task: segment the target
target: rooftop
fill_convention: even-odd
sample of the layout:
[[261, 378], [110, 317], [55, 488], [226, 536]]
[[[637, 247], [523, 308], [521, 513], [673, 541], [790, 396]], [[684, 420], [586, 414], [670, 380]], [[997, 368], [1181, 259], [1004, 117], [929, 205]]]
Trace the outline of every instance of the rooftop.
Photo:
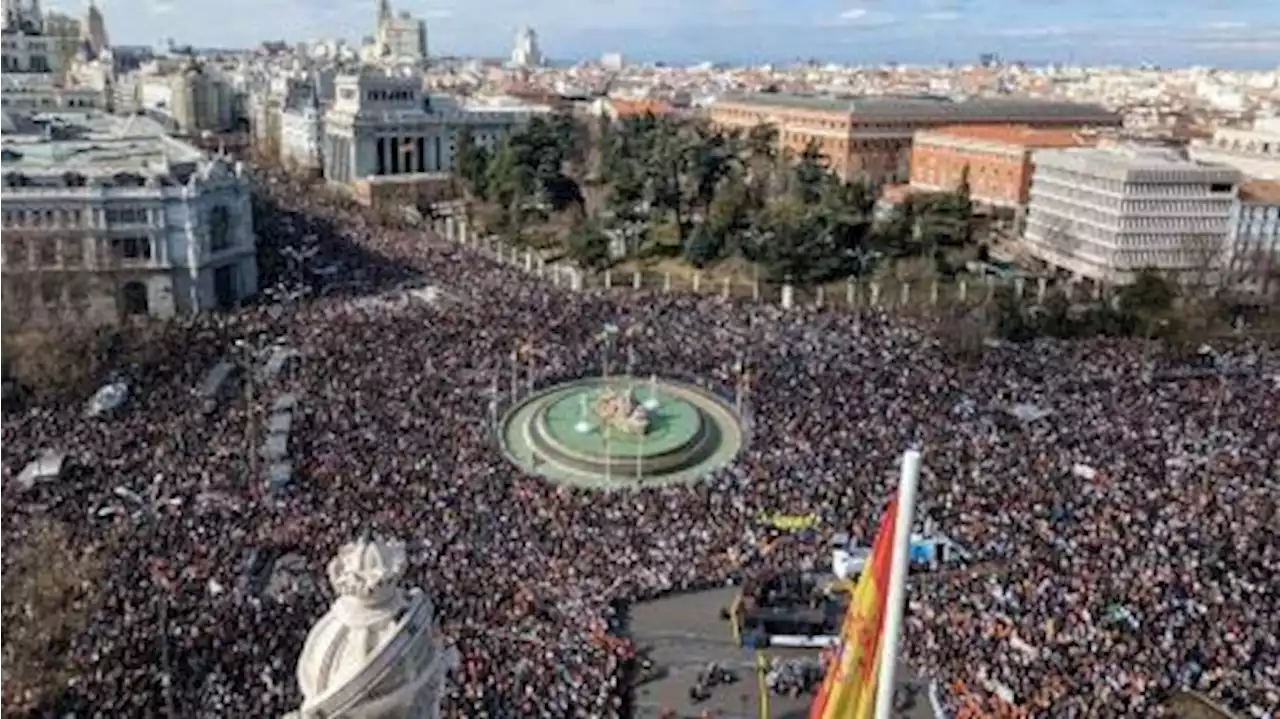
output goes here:
[[778, 93], [755, 93], [751, 94], [729, 94], [720, 98], [720, 102], [750, 104], [846, 113], [854, 116], [914, 119], [942, 119], [953, 117], [958, 119], [1001, 118], [1011, 119], [1076, 118], [1119, 124], [1119, 116], [1096, 104], [1007, 97], [978, 98], [958, 101], [945, 97], [926, 95], [900, 95], [842, 96]]
[[1181, 176], [1183, 181], [1237, 183], [1241, 174], [1235, 169], [1222, 165], [1204, 163], [1189, 159], [1176, 149], [1128, 142], [1113, 142], [1094, 147], [1039, 150], [1034, 154], [1034, 161], [1039, 166], [1053, 166], [1098, 177], [1126, 178], [1130, 172], [1157, 172], [1170, 182]]
[[1280, 204], [1280, 180], [1248, 180], [1240, 185], [1240, 199], [1244, 202], [1263, 204]]
[[950, 125], [937, 128], [924, 133], [930, 136], [945, 136], [963, 139], [1009, 144], [1030, 148], [1062, 148], [1091, 146], [1097, 143], [1097, 133], [1073, 129], [1038, 129], [1023, 125], [984, 125]]
[[159, 124], [143, 116], [120, 118], [96, 112], [76, 113], [42, 113], [33, 115], [5, 112], [3, 116], [2, 148], [5, 177], [23, 176], [34, 182], [38, 177], [79, 175], [88, 180], [114, 177], [123, 173], [135, 176], [134, 182], [151, 174], [181, 181], [206, 158], [203, 151], [167, 136]]

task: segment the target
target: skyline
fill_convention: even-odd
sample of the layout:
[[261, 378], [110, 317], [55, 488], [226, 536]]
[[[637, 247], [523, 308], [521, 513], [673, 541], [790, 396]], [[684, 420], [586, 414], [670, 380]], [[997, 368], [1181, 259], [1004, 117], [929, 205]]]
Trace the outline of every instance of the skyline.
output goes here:
[[[841, 63], [919, 63], [970, 62], [983, 52], [1034, 63], [1205, 65], [1228, 67], [1275, 67], [1280, 53], [1280, 4], [1266, 0], [1175, 0], [1159, 4], [1145, 0], [1124, 3], [1054, 0], [1032, 5], [1008, 0], [810, 0], [710, 0], [700, 3], [658, 0], [393, 0], [394, 10], [410, 12], [426, 21], [432, 55], [503, 57], [510, 51], [518, 27], [527, 24], [537, 29], [544, 52], [554, 60], [578, 60], [616, 51], [638, 61], [788, 62], [799, 58]], [[266, 40], [296, 41], [340, 37], [354, 44], [373, 31], [375, 0], [283, 0], [265, 5], [251, 0], [225, 0], [213, 4], [196, 0], [104, 0], [100, 2], [114, 43], [125, 45], [158, 45], [166, 38], [199, 47], [252, 47]], [[44, 6], [78, 15], [83, 11], [83, 1], [56, 0]], [[228, 16], [254, 18], [250, 23], [227, 24]]]

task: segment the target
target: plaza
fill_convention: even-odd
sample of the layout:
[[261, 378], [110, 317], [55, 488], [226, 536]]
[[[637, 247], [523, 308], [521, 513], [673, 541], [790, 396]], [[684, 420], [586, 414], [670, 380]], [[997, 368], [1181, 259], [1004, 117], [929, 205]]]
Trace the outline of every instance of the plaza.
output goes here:
[[643, 380], [627, 377], [584, 377], [539, 391], [517, 403], [498, 424], [498, 437], [507, 458], [526, 471], [559, 483], [595, 489], [624, 489], [691, 483], [727, 464], [746, 444], [747, 432], [737, 409], [716, 395], [691, 383], [655, 377]]

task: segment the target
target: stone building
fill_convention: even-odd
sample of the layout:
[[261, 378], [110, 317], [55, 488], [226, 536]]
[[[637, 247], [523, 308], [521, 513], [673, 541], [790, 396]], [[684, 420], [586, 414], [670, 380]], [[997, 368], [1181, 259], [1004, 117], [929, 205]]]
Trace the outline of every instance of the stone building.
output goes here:
[[1142, 269], [1153, 269], [1196, 284], [1213, 282], [1221, 267], [1241, 176], [1234, 168], [1192, 162], [1171, 149], [1116, 144], [1091, 148], [1044, 150], [1036, 153], [1024, 241], [1026, 252], [1047, 264], [1104, 284], [1128, 284]]
[[846, 179], [864, 178], [878, 185], [908, 181], [910, 150], [916, 132], [946, 125], [965, 124], [1024, 125], [1033, 128], [1120, 127], [1121, 117], [1096, 105], [1065, 102], [1007, 98], [987, 98], [958, 101], [928, 96], [876, 96], [841, 98], [773, 93], [760, 93], [749, 95], [728, 95], [717, 100], [708, 111], [712, 122], [720, 127], [747, 129], [763, 123], [777, 127], [779, 148], [798, 155], [813, 140], [833, 170]]
[[432, 603], [420, 588], [405, 590], [400, 584], [407, 563], [403, 544], [363, 538], [342, 547], [326, 568], [336, 598], [327, 613], [311, 628], [297, 663], [297, 678], [304, 698], [301, 707], [285, 719], [438, 719], [447, 673], [458, 665], [457, 650], [445, 646], [437, 633]]
[[374, 57], [395, 61], [423, 62], [428, 58], [427, 31], [425, 22], [415, 18], [405, 10], [398, 14], [393, 13], [389, 0], [379, 0], [378, 5], [374, 41]]
[[1215, 131], [1212, 139], [1193, 142], [1189, 149], [1190, 156], [1198, 161], [1217, 163], [1233, 166], [1249, 177], [1264, 180], [1280, 180], [1280, 118], [1269, 118], [1256, 121], [1251, 129], [1221, 128]]
[[1233, 208], [1226, 252], [1226, 285], [1233, 290], [1263, 297], [1273, 297], [1280, 289], [1280, 180], [1247, 180], [1240, 187], [1238, 201]]
[[161, 127], [143, 117], [117, 118], [94, 112], [42, 115], [39, 124], [23, 114], [5, 112], [3, 125], [2, 252], [3, 308], [5, 326], [68, 322], [110, 323], [131, 315], [169, 316], [234, 304], [257, 291], [257, 269], [248, 180], [239, 164], [209, 156], [164, 134]]
[[325, 114], [323, 148], [324, 176], [331, 183], [346, 185], [360, 180], [375, 183], [421, 181], [444, 178], [452, 171], [458, 133], [463, 126], [471, 127], [476, 142], [491, 146], [535, 115], [548, 112], [549, 108], [519, 104], [464, 104], [451, 97], [425, 93], [420, 78], [375, 70], [366, 70], [358, 74], [339, 76], [335, 82], [336, 100]]

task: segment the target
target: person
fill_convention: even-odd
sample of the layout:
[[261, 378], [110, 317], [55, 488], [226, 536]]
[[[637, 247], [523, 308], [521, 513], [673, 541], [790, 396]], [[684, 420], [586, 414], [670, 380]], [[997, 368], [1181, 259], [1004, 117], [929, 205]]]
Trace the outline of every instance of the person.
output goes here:
[[[277, 175], [258, 173], [254, 199], [262, 281], [276, 301], [119, 330], [149, 354], [129, 363], [133, 400], [107, 421], [83, 416], [84, 395], [37, 399], [5, 408], [2, 506], [5, 574], [55, 521], [94, 572], [81, 621], [60, 644], [66, 681], [51, 673], [5, 684], [4, 710], [42, 715], [163, 716], [168, 702], [184, 717], [272, 716], [297, 708], [300, 697], [292, 669], [308, 629], [328, 604], [316, 581], [267, 595], [245, 558], [299, 555], [313, 573], [362, 528], [407, 541], [407, 581], [430, 592], [443, 636], [463, 658], [446, 686], [445, 717], [618, 717], [624, 708], [634, 643], [616, 634], [631, 604], [668, 593], [714, 587], [741, 576], [746, 597], [758, 596], [771, 578], [822, 559], [835, 534], [872, 537], [902, 448], [922, 445], [928, 469], [917, 507], [971, 555], [967, 566], [910, 584], [902, 660], [943, 687], [942, 700], [953, 714], [1084, 717], [1162, 716], [1164, 699], [1180, 689], [1200, 691], [1243, 715], [1264, 716], [1278, 704], [1275, 670], [1280, 660], [1280, 548], [1274, 519], [1280, 480], [1280, 398], [1271, 379], [1280, 363], [1272, 347], [1241, 340], [1220, 350], [1254, 370], [1215, 377], [1176, 372], [1180, 360], [1159, 358], [1147, 341], [1110, 338], [996, 346], [976, 364], [955, 366], [928, 326], [875, 309], [779, 308], [743, 300], [615, 289], [576, 292], [551, 286], [473, 250], [377, 223], [371, 213]], [[634, 347], [635, 372], [695, 381], [732, 400], [737, 356], [751, 356], [752, 441], [732, 463], [695, 484], [606, 493], [558, 487], [505, 461], [487, 422], [494, 376], [505, 377], [512, 347], [536, 347], [533, 383], [539, 387], [598, 371], [598, 329], [607, 322], [644, 328], [617, 341]], [[190, 390], [224, 356], [261, 365], [252, 348], [259, 339], [283, 342], [301, 353], [293, 371], [220, 398], [208, 415]], [[285, 393], [298, 397], [288, 449], [295, 479], [282, 490], [267, 490], [255, 454], [266, 435], [271, 403]], [[24, 464], [53, 444], [77, 458], [62, 481], [11, 491]], [[815, 514], [813, 532], [771, 535], [760, 516]], [[998, 408], [1022, 402], [1051, 411], [1047, 418], [1004, 426]], [[410, 291], [430, 283], [443, 291], [434, 303], [410, 299]], [[7, 598], [5, 629], [27, 619]], [[1119, 605], [1133, 621], [1103, 621]]]

